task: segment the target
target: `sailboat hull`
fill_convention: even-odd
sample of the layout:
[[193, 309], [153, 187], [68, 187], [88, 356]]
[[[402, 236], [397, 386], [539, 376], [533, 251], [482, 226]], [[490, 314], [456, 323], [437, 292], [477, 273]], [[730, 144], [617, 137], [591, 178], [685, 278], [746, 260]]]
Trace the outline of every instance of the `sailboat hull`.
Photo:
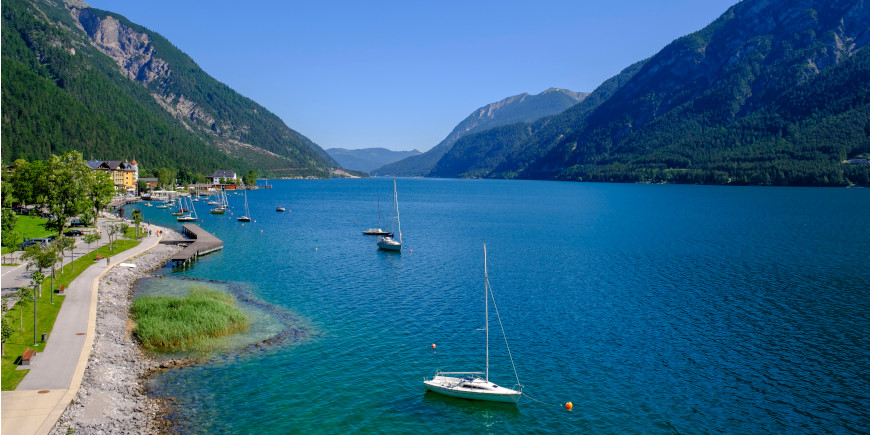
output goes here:
[[[490, 389], [481, 388], [465, 387], [462, 379], [442, 376], [437, 376], [432, 379], [424, 381], [424, 385], [429, 390], [441, 394], [449, 396], [471, 400], [475, 400], [508, 403], [517, 403], [523, 394], [518, 391], [502, 387], [495, 386], [494, 384], [487, 383], [495, 387]], [[478, 379], [476, 383], [486, 382]]]
[[376, 235], [383, 236], [392, 235], [392, 233], [383, 230], [379, 228], [376, 229], [372, 228], [374, 229], [369, 229], [362, 232], [363, 234], [368, 235]]
[[383, 250], [401, 252], [402, 244], [389, 237], [385, 237], [378, 240], [377, 244], [379, 249]]

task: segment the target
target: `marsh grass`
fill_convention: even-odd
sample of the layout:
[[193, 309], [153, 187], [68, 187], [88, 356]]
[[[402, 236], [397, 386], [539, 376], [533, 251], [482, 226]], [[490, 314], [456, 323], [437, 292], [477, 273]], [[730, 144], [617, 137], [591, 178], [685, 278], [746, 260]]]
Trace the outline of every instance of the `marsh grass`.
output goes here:
[[221, 345], [219, 338], [235, 333], [247, 331], [249, 327], [249, 319], [236, 305], [235, 299], [232, 295], [203, 287], [194, 287], [185, 297], [157, 296], [143, 296], [136, 299], [131, 308], [133, 321], [137, 324], [134, 332], [147, 350], [159, 352], [203, 352], [213, 350]]

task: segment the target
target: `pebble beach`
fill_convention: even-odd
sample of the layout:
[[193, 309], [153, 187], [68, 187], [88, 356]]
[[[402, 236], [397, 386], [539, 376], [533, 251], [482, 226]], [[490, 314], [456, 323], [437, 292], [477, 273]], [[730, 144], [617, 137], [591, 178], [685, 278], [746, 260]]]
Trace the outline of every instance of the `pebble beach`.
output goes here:
[[[143, 382], [151, 372], [175, 364], [175, 362], [157, 361], [144, 353], [132, 334], [133, 324], [129, 317], [133, 289], [137, 280], [166, 264], [170, 257], [182, 248], [177, 246], [161, 244], [127, 262], [137, 267], [114, 266], [99, 282], [97, 308], [95, 341], [79, 392], [73, 402], [64, 412], [53, 429], [51, 434], [82, 433], [94, 434], [137, 433], [155, 433], [165, 431], [166, 423], [160, 418], [162, 407], [159, 400], [149, 397], [145, 392]], [[152, 227], [153, 230], [163, 230], [163, 240], [173, 240], [184, 239], [178, 232], [159, 227]]]

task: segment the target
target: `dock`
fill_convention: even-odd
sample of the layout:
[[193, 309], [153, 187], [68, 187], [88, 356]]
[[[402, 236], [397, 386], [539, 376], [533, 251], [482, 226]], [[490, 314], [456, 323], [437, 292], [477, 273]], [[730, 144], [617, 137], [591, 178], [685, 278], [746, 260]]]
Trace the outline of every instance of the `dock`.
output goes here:
[[202, 229], [199, 225], [193, 224], [184, 224], [182, 227], [182, 233], [191, 240], [177, 241], [166, 241], [160, 243], [173, 244], [177, 244], [190, 243], [187, 247], [170, 258], [173, 266], [185, 266], [198, 258], [199, 256], [219, 250], [223, 248], [223, 242], [213, 235]]

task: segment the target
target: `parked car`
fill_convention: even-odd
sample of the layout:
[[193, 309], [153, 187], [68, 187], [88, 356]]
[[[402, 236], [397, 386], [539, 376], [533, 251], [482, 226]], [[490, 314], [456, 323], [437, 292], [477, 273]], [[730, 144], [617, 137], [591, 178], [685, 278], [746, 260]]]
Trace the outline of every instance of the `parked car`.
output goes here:
[[71, 230], [64, 232], [64, 235], [70, 237], [76, 236], [80, 236], [84, 233], [80, 230]]
[[18, 247], [24, 249], [35, 245], [44, 244], [45, 242], [41, 240], [33, 239], [29, 239], [25, 241], [24, 242], [17, 245]]
[[22, 243], [18, 245], [21, 248], [25, 248], [36, 245], [42, 245], [44, 246], [51, 242], [56, 236], [47, 236], [47, 237], [27, 239]]
[[71, 227], [85, 227], [86, 225], [82, 222], [78, 220], [74, 220], [68, 225]]

